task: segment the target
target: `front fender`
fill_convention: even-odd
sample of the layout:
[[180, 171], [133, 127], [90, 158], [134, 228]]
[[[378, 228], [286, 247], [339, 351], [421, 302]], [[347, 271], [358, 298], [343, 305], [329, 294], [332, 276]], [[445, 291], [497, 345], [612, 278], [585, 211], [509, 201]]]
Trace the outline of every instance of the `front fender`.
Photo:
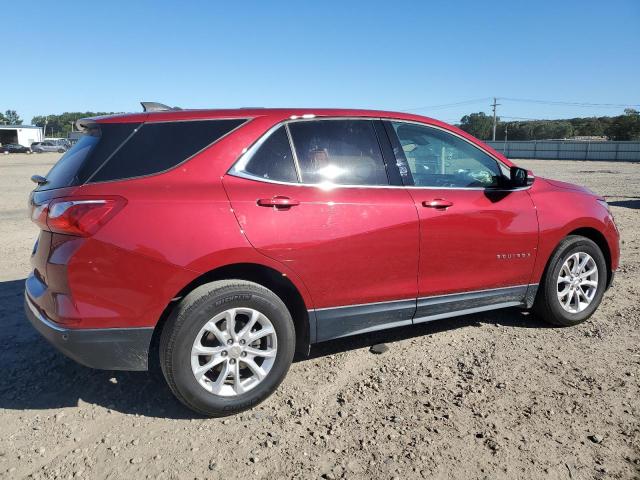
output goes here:
[[530, 193], [537, 210], [539, 226], [539, 235], [538, 252], [532, 276], [532, 284], [540, 281], [548, 261], [554, 251], [563, 238], [579, 230], [585, 231], [585, 229], [597, 232], [606, 241], [609, 251], [609, 260], [612, 272], [617, 269], [619, 262], [619, 235], [611, 214], [604, 206], [599, 203], [596, 196], [585, 191], [558, 188], [543, 179], [539, 179]]

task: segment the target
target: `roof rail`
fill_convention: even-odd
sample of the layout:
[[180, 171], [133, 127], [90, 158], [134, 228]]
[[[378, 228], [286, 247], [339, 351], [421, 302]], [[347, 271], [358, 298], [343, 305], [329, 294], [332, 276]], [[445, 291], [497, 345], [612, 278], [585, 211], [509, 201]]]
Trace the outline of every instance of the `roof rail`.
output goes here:
[[178, 107], [170, 107], [164, 104], [157, 102], [146, 102], [142, 101], [144, 102], [140, 102], [143, 108], [144, 113], [145, 112], [167, 111], [176, 110], [182, 110]]

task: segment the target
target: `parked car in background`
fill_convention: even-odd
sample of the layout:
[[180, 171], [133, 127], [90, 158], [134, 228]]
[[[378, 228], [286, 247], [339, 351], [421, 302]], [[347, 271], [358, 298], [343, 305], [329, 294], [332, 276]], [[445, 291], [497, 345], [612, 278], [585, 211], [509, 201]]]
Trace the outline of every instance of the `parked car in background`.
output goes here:
[[0, 153], [8, 154], [11, 153], [25, 153], [29, 154], [32, 153], [31, 149], [28, 147], [18, 144], [8, 144], [0, 146]]
[[65, 145], [52, 141], [43, 141], [45, 142], [36, 143], [32, 144], [32, 151], [38, 153], [49, 152], [53, 152], [64, 153], [69, 149]]
[[605, 199], [580, 186], [534, 176], [470, 135], [438, 120], [410, 114], [363, 110], [315, 109], [241, 109], [233, 110], [167, 110], [80, 120], [87, 134], [43, 177], [33, 176], [38, 185], [30, 196], [31, 218], [42, 231], [32, 253], [33, 270], [26, 281], [25, 312], [36, 329], [65, 354], [88, 367], [142, 371], [158, 363], [173, 393], [188, 407], [204, 415], [224, 416], [250, 408], [268, 397], [284, 379], [296, 351], [303, 356], [313, 343], [373, 331], [508, 307], [531, 309], [536, 316], [554, 325], [573, 326], [591, 317], [611, 284], [619, 259], [619, 233]]

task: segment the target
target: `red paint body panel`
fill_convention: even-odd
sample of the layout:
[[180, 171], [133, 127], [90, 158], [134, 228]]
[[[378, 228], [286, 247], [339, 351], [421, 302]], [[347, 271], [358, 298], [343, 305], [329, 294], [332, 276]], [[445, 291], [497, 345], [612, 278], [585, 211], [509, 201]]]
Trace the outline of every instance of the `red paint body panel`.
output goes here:
[[[418, 247], [419, 235], [416, 210], [406, 189], [341, 188], [323, 189], [311, 186], [274, 184], [239, 178], [227, 175], [224, 182], [239, 222], [253, 246], [262, 253], [286, 265], [303, 278], [313, 297], [315, 308], [377, 302], [400, 299], [415, 298], [418, 260]], [[255, 199], [285, 196], [301, 203], [285, 210], [258, 206]]]
[[[510, 166], [512, 162], [462, 131], [438, 121], [415, 115], [377, 111], [324, 109], [241, 109], [233, 110], [192, 110], [130, 114], [95, 119], [99, 122], [144, 122], [225, 118], [248, 118], [248, 122], [204, 151], [167, 172], [141, 178], [100, 183], [37, 193], [42, 202], [57, 197], [121, 195], [128, 204], [92, 237], [82, 238], [41, 232], [39, 247], [32, 258], [35, 292], [34, 303], [53, 321], [78, 328], [134, 327], [155, 325], [168, 304], [180, 291], [204, 273], [230, 264], [251, 263], [269, 267], [289, 277], [309, 309], [403, 299], [436, 294], [539, 282], [550, 254], [563, 237], [575, 229], [589, 227], [601, 232], [608, 242], [613, 270], [619, 263], [618, 233], [608, 211], [591, 194], [538, 179], [530, 190], [511, 192], [496, 201], [478, 190], [454, 190], [387, 188], [339, 188], [324, 190], [316, 187], [270, 184], [235, 177], [225, 174], [241, 154], [273, 126], [295, 115], [314, 114], [318, 117], [358, 117], [409, 120], [439, 126], [466, 138]], [[259, 207], [256, 200], [285, 194], [301, 203], [287, 210]], [[421, 201], [444, 197], [454, 204], [444, 212], [422, 207]], [[514, 254], [531, 253], [524, 258], [498, 261], [497, 253]]]
[[118, 195], [127, 199], [127, 206], [92, 237], [84, 239], [62, 235], [55, 236], [76, 243], [76, 247], [61, 264], [53, 264], [50, 259], [57, 252], [57, 248], [44, 249], [48, 262], [39, 267], [43, 271], [56, 273], [45, 279], [49, 288], [45, 297], [37, 302], [50, 318], [60, 323], [73, 325], [77, 328], [97, 328], [154, 326], [171, 300], [183, 288], [202, 274], [222, 266], [237, 263], [254, 263], [274, 269], [288, 275], [307, 304], [313, 303], [302, 281], [285, 266], [257, 252], [242, 233], [232, 212], [220, 178], [230, 165], [224, 161], [233, 162], [243, 147], [230, 135], [215, 145], [169, 172], [138, 179], [90, 184], [75, 188], [42, 192], [49, 198], [64, 196], [100, 197], [106, 195]]
[[611, 270], [615, 271], [619, 265], [619, 233], [610, 212], [596, 200], [597, 197], [586, 189], [570, 184], [538, 178], [530, 190], [531, 197], [537, 208], [540, 232], [539, 253], [533, 273], [533, 281], [538, 282], [542, 277], [547, 261], [561, 240], [575, 230], [589, 228], [599, 232], [603, 235], [607, 242], [610, 252]]
[[[442, 294], [528, 284], [533, 270], [538, 240], [538, 223], [535, 208], [527, 190], [489, 192], [474, 190], [422, 188], [411, 188], [410, 192], [420, 215], [421, 233], [419, 292], [420, 297]], [[442, 199], [453, 203], [446, 209], [428, 208], [421, 205], [425, 201], [429, 202], [435, 199]]]

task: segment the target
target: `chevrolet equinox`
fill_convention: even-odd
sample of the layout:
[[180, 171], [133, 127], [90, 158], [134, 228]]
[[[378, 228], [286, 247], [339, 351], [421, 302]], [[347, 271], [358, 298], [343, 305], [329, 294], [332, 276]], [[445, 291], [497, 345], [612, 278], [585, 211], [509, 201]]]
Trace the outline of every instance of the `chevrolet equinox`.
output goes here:
[[144, 102], [144, 112], [83, 119], [77, 124], [86, 134], [43, 176], [33, 175], [37, 186], [30, 196], [30, 217], [41, 230], [31, 258], [33, 270], [26, 281], [25, 311], [34, 328], [66, 355], [88, 367], [118, 370], [145, 370], [158, 362], [171, 390], [182, 403], [202, 415], [223, 416], [245, 410], [266, 399], [284, 379], [295, 353], [306, 354], [312, 344], [350, 335], [507, 307], [530, 309], [541, 319], [559, 326], [573, 326], [591, 317], [611, 282], [619, 261], [619, 235], [606, 201], [583, 187], [537, 177], [458, 128], [418, 115], [380, 111], [333, 109], [278, 109], [182, 110]]

